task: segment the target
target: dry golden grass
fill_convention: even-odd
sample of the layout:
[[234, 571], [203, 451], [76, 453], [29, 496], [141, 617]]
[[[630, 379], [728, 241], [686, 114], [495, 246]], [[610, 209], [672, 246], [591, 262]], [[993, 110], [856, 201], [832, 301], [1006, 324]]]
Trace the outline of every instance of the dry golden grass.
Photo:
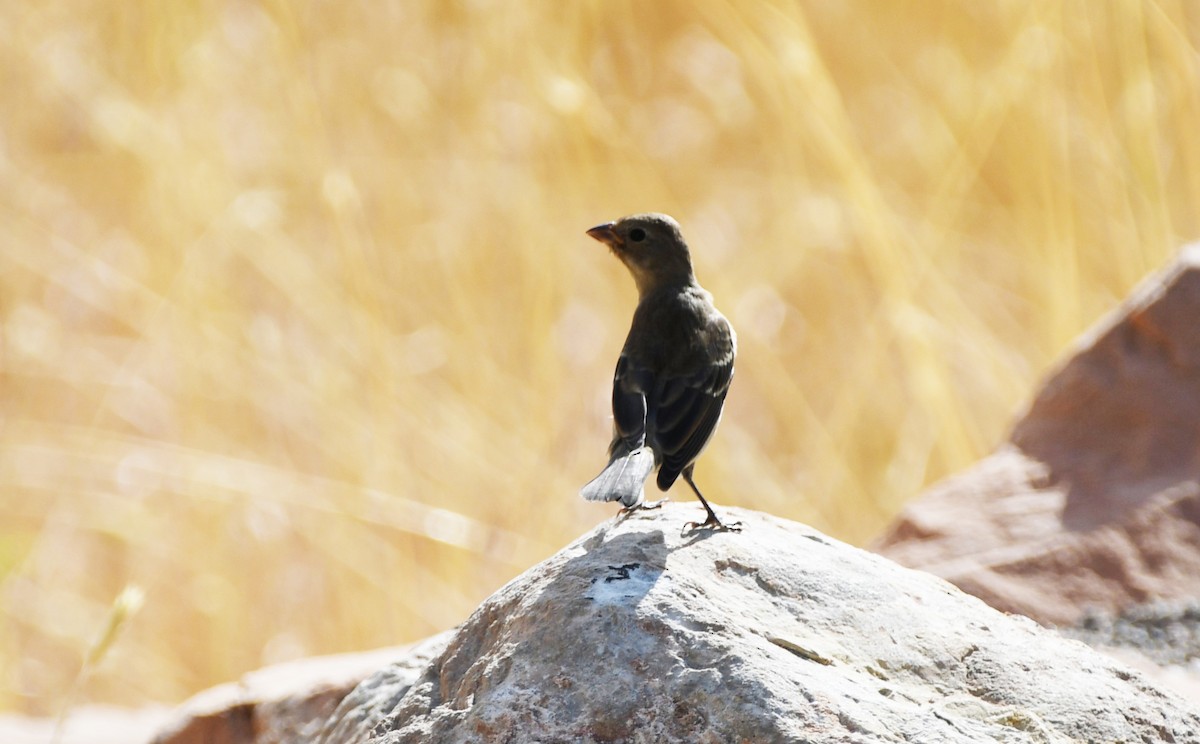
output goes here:
[[766, 510], [862, 543], [924, 485], [973, 461], [1000, 440], [1015, 410], [1066, 343], [1200, 228], [1200, 17], [1181, 2], [876, 3], [540, 2], [119, 3], [63, 0], [0, 5], [0, 385], [0, 709], [55, 713], [127, 584], [144, 590], [144, 604], [88, 676], [79, 699], [128, 703], [171, 701], [260, 665], [297, 656], [405, 642], [454, 624], [498, 585], [615, 511], [578, 500], [574, 492], [604, 463], [609, 376], [635, 300], [631, 280], [583, 230], [599, 221], [650, 208], [675, 214], [691, 239], [700, 277], [741, 333], [738, 373], [722, 427], [697, 474], [715, 501]]

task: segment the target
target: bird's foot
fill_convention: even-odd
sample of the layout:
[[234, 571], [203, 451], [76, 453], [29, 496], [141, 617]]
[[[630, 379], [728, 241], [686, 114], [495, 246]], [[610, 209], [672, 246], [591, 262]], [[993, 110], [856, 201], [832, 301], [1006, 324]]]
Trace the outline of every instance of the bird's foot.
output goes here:
[[710, 511], [706, 520], [702, 523], [696, 522], [688, 522], [683, 527], [683, 532], [688, 532], [699, 529], [705, 529], [717, 531], [741, 532], [742, 528], [742, 522], [722, 522], [714, 513]]

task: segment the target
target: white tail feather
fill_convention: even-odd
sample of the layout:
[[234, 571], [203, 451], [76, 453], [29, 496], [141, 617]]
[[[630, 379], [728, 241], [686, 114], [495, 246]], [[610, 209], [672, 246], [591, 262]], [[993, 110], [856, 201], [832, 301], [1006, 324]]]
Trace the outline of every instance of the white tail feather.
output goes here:
[[644, 483], [654, 468], [655, 463], [653, 453], [648, 447], [643, 447], [633, 452], [614, 460], [595, 478], [581, 489], [580, 494], [584, 499], [591, 501], [620, 501], [625, 508], [632, 508], [644, 502]]

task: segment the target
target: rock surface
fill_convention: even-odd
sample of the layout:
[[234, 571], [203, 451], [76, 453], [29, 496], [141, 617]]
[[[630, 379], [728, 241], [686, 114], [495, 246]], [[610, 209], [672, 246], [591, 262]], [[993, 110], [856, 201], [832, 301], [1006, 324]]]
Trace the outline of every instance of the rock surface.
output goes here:
[[327, 744], [425, 742], [937, 742], [1200, 741], [1200, 712], [1123, 665], [1021, 618], [1002, 614], [940, 580], [838, 542], [801, 525], [747, 511], [723, 511], [746, 525], [743, 533], [682, 533], [684, 523], [697, 517], [697, 506], [688, 502], [609, 521], [513, 581], [482, 604], [420, 675], [385, 667], [345, 697], [318, 740]]
[[970, 469], [935, 486], [910, 505], [874, 548], [901, 563], [937, 574], [1000, 609], [1024, 614], [1047, 624], [1075, 625], [1089, 612], [1117, 614], [1133, 606], [1161, 600], [1186, 600], [1200, 597], [1200, 244], [1185, 248], [1168, 268], [1146, 280], [1121, 307], [1081, 338], [1072, 356], [1048, 379], [1002, 448]]
[[398, 678], [409, 677], [414, 679], [450, 638], [448, 632], [414, 645], [359, 653], [317, 657], [271, 666], [248, 674], [239, 681], [222, 685], [200, 693], [180, 707], [171, 721], [161, 727], [152, 744], [306, 744], [313, 740], [342, 699], [366, 677], [385, 666]]

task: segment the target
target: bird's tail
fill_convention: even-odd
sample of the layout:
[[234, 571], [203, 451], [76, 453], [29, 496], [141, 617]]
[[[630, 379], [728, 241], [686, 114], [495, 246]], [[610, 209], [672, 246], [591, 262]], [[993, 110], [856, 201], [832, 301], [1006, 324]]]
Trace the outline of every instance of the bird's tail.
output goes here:
[[591, 501], [620, 501], [625, 508], [632, 508], [641, 504], [644, 500], [644, 483], [654, 468], [655, 462], [652, 450], [646, 446], [635, 451], [612, 460], [601, 473], [581, 489], [580, 494], [584, 499]]

